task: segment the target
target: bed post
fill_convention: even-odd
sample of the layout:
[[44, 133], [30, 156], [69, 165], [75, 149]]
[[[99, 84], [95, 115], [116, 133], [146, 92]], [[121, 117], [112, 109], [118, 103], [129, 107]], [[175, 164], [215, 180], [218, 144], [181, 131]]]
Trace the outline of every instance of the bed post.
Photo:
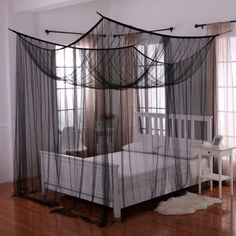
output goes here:
[[41, 191], [43, 196], [45, 196], [46, 192], [45, 183], [45, 177], [44, 162], [44, 156], [42, 151], [40, 151], [41, 163]]
[[121, 207], [120, 202], [119, 185], [118, 170], [119, 166], [117, 165], [116, 165], [111, 168], [115, 168], [113, 170], [113, 216], [116, 220], [117, 219], [121, 217]]

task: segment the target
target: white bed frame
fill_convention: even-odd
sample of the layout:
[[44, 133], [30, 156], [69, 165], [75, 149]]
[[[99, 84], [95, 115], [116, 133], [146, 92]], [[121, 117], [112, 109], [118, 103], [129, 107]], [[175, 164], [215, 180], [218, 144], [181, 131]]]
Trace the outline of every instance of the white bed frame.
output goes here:
[[[180, 143], [180, 145], [186, 146], [186, 139], [193, 146], [197, 146], [202, 143], [202, 139], [197, 139], [196, 134], [196, 127], [197, 129], [196, 122], [205, 122], [205, 127], [204, 127], [206, 139], [204, 140], [207, 141], [212, 142], [212, 116], [205, 116], [174, 114], [169, 114], [168, 117], [162, 113], [145, 113], [137, 112], [135, 118], [136, 118], [135, 125], [136, 123], [135, 134], [135, 141], [145, 140], [143, 139], [155, 141], [155, 137], [160, 143], [161, 138], [165, 139], [166, 132], [165, 125], [168, 119], [171, 125], [171, 129], [170, 132], [176, 134], [176, 137]], [[142, 124], [142, 131], [139, 124], [143, 123]], [[187, 129], [190, 125], [190, 131]]]
[[[103, 188], [104, 184], [103, 177], [103, 167], [101, 163], [97, 163], [95, 191], [93, 192], [94, 188], [91, 176], [93, 176], [94, 166], [92, 162], [82, 158], [65, 155], [41, 151], [41, 171], [42, 191], [44, 195], [48, 189], [97, 203], [104, 205], [103, 194]], [[131, 199], [127, 198], [125, 204], [123, 204], [121, 191], [120, 191], [118, 171], [119, 165], [109, 165], [109, 179], [110, 193], [108, 205], [109, 207], [113, 208], [113, 218], [121, 218], [121, 209], [144, 201], [151, 200], [147, 190], [148, 186], [142, 186], [138, 189], [134, 189], [130, 190], [133, 194], [130, 193]], [[175, 129], [176, 136], [180, 139], [180, 144], [183, 140], [186, 146], [186, 139], [190, 141], [194, 145], [199, 145], [202, 141], [195, 138], [195, 122], [205, 122], [206, 128], [207, 141], [212, 142], [212, 117], [206, 116], [171, 115], [167, 117], [172, 123], [172, 133]], [[136, 119], [135, 124], [137, 125], [135, 139], [137, 141], [163, 137], [166, 135], [165, 124], [167, 118], [165, 114], [149, 113], [136, 113]], [[140, 121], [145, 124], [141, 130], [139, 125]], [[189, 125], [191, 124], [190, 134], [187, 133]], [[168, 190], [164, 194], [171, 193]], [[83, 179], [81, 173], [83, 169]], [[176, 123], [178, 127], [174, 127]], [[61, 174], [57, 174], [59, 170]], [[129, 192], [125, 195], [129, 196]], [[78, 180], [82, 181], [80, 184]], [[56, 161], [60, 158], [59, 162]], [[159, 196], [153, 196], [154, 198]]]

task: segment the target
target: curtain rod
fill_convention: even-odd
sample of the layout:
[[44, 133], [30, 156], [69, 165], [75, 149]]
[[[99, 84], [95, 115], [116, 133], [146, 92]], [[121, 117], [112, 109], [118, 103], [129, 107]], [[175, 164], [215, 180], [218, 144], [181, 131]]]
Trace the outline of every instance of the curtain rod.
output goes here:
[[[64, 31], [50, 30], [46, 29], [45, 32], [48, 36], [51, 33], [66, 34], [70, 34], [83, 35], [83, 33], [78, 32]], [[168, 31], [171, 31], [171, 33], [174, 29], [174, 27], [168, 27], [170, 28], [166, 28], [155, 30], [149, 31], [152, 32]], [[113, 35], [113, 37], [118, 37], [126, 35], [124, 34], [117, 34]], [[97, 35], [99, 36], [106, 37], [106, 35]]]
[[[201, 27], [202, 29], [206, 26], [212, 23], [206, 23], [204, 24], [195, 24], [194, 27], [197, 28]], [[233, 20], [228, 22], [232, 23], [235, 23], [236, 21], [236, 20]]]
[[[52, 33], [67, 34], [72, 34], [81, 35], [85, 35], [82, 33], [78, 32], [64, 31], [50, 30], [46, 29], [45, 32], [48, 36], [51, 32]], [[97, 35], [99, 36], [106, 37], [106, 35]]]
[[48, 36], [50, 33], [56, 33], [67, 34], [71, 34], [84, 35], [82, 33], [76, 32], [63, 31], [51, 30], [46, 29], [45, 32]]
[[[170, 28], [166, 28], [155, 30], [148, 31], [152, 33], [156, 32], [167, 31], [171, 31], [171, 33], [174, 29], [174, 27], [168, 27]], [[113, 37], [119, 37], [124, 36], [127, 34], [114, 34]]]

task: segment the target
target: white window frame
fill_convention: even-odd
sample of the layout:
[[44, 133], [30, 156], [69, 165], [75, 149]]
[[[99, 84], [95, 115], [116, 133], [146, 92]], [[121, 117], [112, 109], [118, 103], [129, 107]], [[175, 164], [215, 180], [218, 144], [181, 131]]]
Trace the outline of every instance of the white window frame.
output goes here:
[[[166, 102], [165, 87], [160, 87], [158, 88], [151, 88], [137, 91], [139, 92], [138, 97], [139, 100], [138, 103], [139, 106], [137, 107], [138, 111], [149, 113], [165, 113], [166, 111]], [[154, 89], [156, 91], [154, 95], [158, 96], [157, 90], [164, 90], [160, 92], [164, 93], [163, 94], [163, 98], [165, 99], [164, 104], [165, 104], [164, 107], [156, 106], [157, 107], [150, 106], [151, 101], [150, 100], [150, 90]], [[143, 46], [143, 51], [141, 50], [144, 54], [144, 55], [148, 55], [148, 46], [153, 45], [155, 45], [155, 43], [151, 43], [149, 44], [141, 45], [142, 48]], [[144, 64], [139, 64], [138, 67], [145, 67], [147, 64], [147, 59], [145, 56], [144, 60]], [[142, 103], [142, 100], [144, 95], [144, 106], [140, 103]], [[157, 67], [156, 65], [155, 72], [156, 74], [157, 72]], [[158, 100], [156, 96], [156, 104], [158, 103]], [[143, 95], [141, 91], [145, 91]], [[155, 67], [155, 65], [152, 66]]]
[[[84, 102], [80, 102], [81, 107], [80, 105], [79, 107], [78, 100], [79, 95], [82, 97], [83, 95], [77, 93], [80, 89], [80, 93], [84, 92], [81, 87], [70, 85], [69, 83], [58, 80], [57, 83], [57, 96], [58, 100], [61, 99], [59, 96], [58, 93], [63, 90], [64, 90], [65, 97], [63, 99], [65, 100], [65, 104], [67, 103], [67, 99], [66, 97], [67, 91], [71, 90], [73, 94], [73, 108], [61, 108], [60, 110], [59, 106], [57, 110], [59, 122], [59, 130], [62, 131], [64, 127], [71, 126], [78, 130], [83, 128], [82, 124], [78, 125], [78, 121], [83, 122], [81, 116], [79, 119], [79, 113], [83, 113], [84, 108], [83, 103]], [[64, 71], [63, 76], [67, 77], [66, 76], [66, 69], [71, 69], [74, 71], [78, 69], [82, 70], [81, 65], [78, 66], [76, 62], [77, 60], [76, 49], [70, 49], [70, 48], [67, 50], [73, 50], [72, 57], [74, 57], [69, 59], [73, 62], [71, 66], [66, 65], [66, 50], [68, 49], [63, 49], [63, 58], [64, 62], [63, 65], [57, 65], [57, 52], [56, 55], [56, 71], [58, 71], [58, 69], [62, 69]], [[73, 120], [72, 124], [67, 124], [70, 123], [65, 121], [64, 120], [65, 124], [63, 127], [62, 122], [62, 117], [59, 113], [65, 112], [69, 112], [72, 111], [73, 113]], [[78, 77], [77, 79], [75, 74], [73, 78], [78, 80]], [[63, 87], [62, 88], [61, 83], [63, 83]], [[66, 104], [65, 107], [67, 106]]]

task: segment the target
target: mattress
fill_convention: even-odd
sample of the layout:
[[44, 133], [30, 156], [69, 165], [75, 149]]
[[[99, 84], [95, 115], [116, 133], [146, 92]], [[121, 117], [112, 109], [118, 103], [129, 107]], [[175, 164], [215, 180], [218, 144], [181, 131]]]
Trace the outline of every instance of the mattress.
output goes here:
[[[178, 189], [196, 183], [196, 177], [198, 177], [199, 169], [198, 159], [196, 155], [192, 154], [190, 155], [186, 155], [186, 150], [182, 149], [179, 153], [181, 157], [177, 158], [172, 155], [165, 156], [164, 153], [159, 154], [155, 154], [123, 151], [114, 153], [87, 158], [86, 157], [86, 162], [87, 161], [99, 164], [105, 163], [112, 165], [119, 165], [118, 170], [120, 191], [126, 192], [127, 189], [132, 189], [137, 188], [141, 186], [148, 185], [152, 187], [160, 186], [167, 182], [169, 182]], [[208, 167], [208, 160], [203, 158], [203, 171], [207, 173]], [[191, 178], [194, 179], [192, 182]]]

